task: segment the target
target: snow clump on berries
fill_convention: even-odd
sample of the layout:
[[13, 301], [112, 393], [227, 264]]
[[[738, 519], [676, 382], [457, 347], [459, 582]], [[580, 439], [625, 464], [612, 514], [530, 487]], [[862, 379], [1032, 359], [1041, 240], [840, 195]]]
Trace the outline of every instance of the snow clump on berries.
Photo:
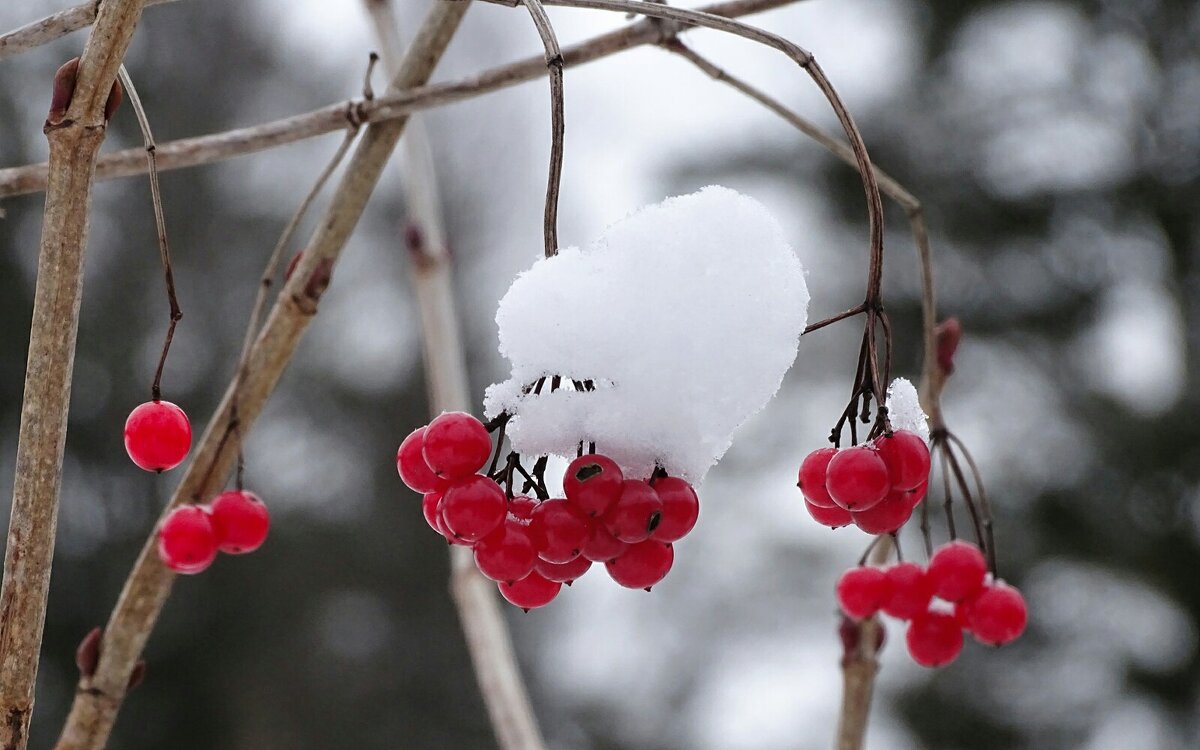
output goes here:
[[904, 378], [895, 378], [888, 389], [887, 404], [890, 422], [894, 430], [907, 430], [915, 433], [928, 443], [929, 435], [928, 418], [921, 408], [917, 391], [911, 382]]

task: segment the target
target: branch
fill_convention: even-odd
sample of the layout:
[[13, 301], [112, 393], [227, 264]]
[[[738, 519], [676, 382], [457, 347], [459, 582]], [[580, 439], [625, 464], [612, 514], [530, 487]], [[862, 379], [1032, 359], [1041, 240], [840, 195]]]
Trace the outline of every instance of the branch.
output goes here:
[[[240, 430], [225, 434], [235, 393], [232, 383], [201, 439], [179, 487], [164, 512], [191, 499], [209, 496], [220, 488], [234, 466], [241, 441], [262, 410], [313, 317], [337, 259], [363, 211], [389, 157], [405, 128], [405, 119], [370, 126], [359, 143], [336, 192], [290, 280], [284, 285], [252, 350], [245, 377], [237, 391]], [[150, 533], [104, 631], [100, 660], [94, 675], [82, 677], [66, 724], [56, 747], [60, 750], [100, 750], [110, 733], [125, 692], [126, 683], [169, 594], [175, 576], [156, 558], [154, 532]], [[470, 4], [436, 2], [428, 13], [392, 87], [393, 91], [416, 86], [426, 82]]]
[[[368, 101], [355, 99], [331, 105], [305, 113], [245, 128], [159, 144], [156, 152], [158, 169], [163, 171], [205, 164], [273, 148], [344, 129], [348, 120], [353, 124], [401, 119], [417, 111], [459, 102], [539, 78], [548, 72], [544, 56], [537, 56], [495, 68], [477, 75], [451, 82], [419, 87], [412, 87]], [[660, 24], [644, 20], [626, 27], [568, 47], [563, 50], [564, 67], [583, 65], [639, 46], [660, 43], [668, 35]], [[0, 169], [0, 198], [41, 191], [46, 186], [46, 167], [45, 163]], [[97, 164], [97, 180], [143, 174], [146, 169], [143, 150], [134, 148], [103, 156]], [[729, 0], [704, 7], [709, 16], [734, 17], [762, 12], [793, 3], [799, 0]]]
[[82, 292], [82, 278], [95, 160], [105, 135], [105, 110], [118, 70], [139, 19], [144, 0], [109, 0], [101, 10], [77, 66], [69, 63], [56, 74], [51, 113], [46, 123], [50, 163], [17, 454], [13, 495], [0, 601], [0, 746], [6, 750], [23, 750], [27, 743], [52, 564], [74, 354]]
[[544, 224], [545, 258], [553, 257], [558, 251], [557, 222], [558, 205], [564, 150], [565, 121], [564, 116], [564, 95], [563, 56], [553, 27], [540, 0], [525, 0], [526, 7], [543, 43], [545, 54], [545, 61], [549, 74], [551, 102], [551, 153], [544, 213]]
[[[65, 35], [95, 23], [100, 0], [90, 0], [69, 9], [59, 12], [6, 33], [0, 35], [0, 60], [51, 42]], [[144, 7], [174, 2], [177, 0], [146, 0]]]

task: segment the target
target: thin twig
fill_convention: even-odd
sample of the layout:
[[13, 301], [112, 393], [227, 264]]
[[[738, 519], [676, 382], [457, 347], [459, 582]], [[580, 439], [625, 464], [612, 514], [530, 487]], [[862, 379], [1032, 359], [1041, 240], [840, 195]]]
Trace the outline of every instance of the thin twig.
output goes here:
[[551, 152], [544, 213], [544, 224], [545, 258], [553, 257], [558, 251], [557, 224], [558, 205], [564, 152], [565, 118], [564, 113], [564, 62], [557, 38], [541, 0], [525, 0], [525, 5], [544, 45], [546, 66], [549, 72], [551, 107]]
[[[95, 21], [100, 4], [99, 0], [88, 1], [33, 22], [12, 31], [0, 35], [0, 60], [51, 42], [65, 35], [90, 25]], [[173, 2], [177, 0], [146, 0], [143, 7], [147, 7]]]

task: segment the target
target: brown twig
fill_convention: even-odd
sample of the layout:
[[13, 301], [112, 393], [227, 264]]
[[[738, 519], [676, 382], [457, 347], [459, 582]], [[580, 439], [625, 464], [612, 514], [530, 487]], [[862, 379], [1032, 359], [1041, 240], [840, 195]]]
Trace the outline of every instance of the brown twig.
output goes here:
[[[0, 60], [51, 42], [65, 35], [90, 25], [95, 21], [100, 4], [100, 0], [89, 0], [74, 7], [64, 10], [0, 35]], [[173, 2], [177, 0], [146, 0], [143, 7], [147, 7]]]
[[95, 160], [105, 134], [105, 109], [120, 65], [142, 11], [143, 0], [110, 0], [101, 8], [77, 66], [59, 72], [70, 81], [56, 79], [52, 114], [45, 127], [51, 155], [19, 434], [12, 505], [0, 597], [0, 749], [23, 750], [27, 743], [53, 554], [73, 361], [82, 292], [82, 278]]
[[544, 213], [544, 224], [545, 258], [553, 257], [558, 251], [557, 224], [558, 205], [564, 152], [565, 121], [564, 116], [564, 65], [563, 56], [553, 27], [540, 0], [525, 0], [525, 5], [544, 45], [546, 66], [549, 72], [551, 107], [551, 152]]

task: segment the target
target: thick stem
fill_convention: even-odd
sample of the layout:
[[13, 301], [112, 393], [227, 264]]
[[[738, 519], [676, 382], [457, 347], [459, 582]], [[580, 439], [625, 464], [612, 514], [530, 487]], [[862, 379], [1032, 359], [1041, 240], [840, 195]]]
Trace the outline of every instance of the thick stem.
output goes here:
[[[877, 616], [857, 623], [845, 618], [840, 628], [843, 645], [843, 657], [842, 661], [843, 683], [842, 705], [839, 715], [835, 746], [836, 750], [861, 750], [864, 744], [873, 693], [875, 677], [879, 668], [877, 656], [883, 637], [883, 627]], [[870, 551], [870, 565], [881, 565], [885, 563], [893, 548], [893, 540], [889, 537], [879, 537]]]

